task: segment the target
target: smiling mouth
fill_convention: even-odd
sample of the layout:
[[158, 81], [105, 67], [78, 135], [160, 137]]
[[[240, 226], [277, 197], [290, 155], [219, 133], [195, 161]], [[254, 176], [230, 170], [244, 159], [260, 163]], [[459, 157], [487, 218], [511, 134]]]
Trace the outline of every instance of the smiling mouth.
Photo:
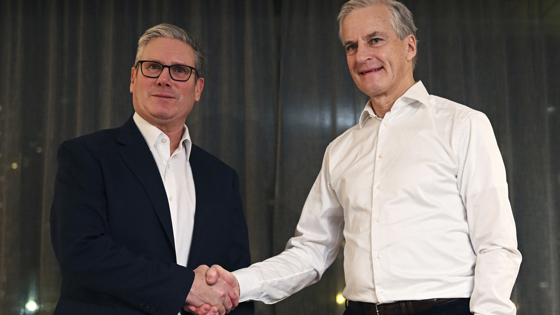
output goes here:
[[362, 75], [375, 72], [376, 72], [380, 70], [384, 68], [382, 67], [378, 67], [380, 68], [377, 68], [361, 72], [359, 73]]

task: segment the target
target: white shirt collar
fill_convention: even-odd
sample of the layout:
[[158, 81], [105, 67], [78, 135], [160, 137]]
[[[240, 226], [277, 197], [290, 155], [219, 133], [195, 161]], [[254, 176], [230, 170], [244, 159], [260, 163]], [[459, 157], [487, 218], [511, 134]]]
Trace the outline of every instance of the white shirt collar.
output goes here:
[[[396, 111], [406, 106], [414, 103], [418, 101], [419, 102], [425, 105], [429, 104], [428, 98], [429, 94], [422, 82], [420, 80], [411, 87], [400, 97], [396, 101], [390, 111]], [[379, 118], [375, 113], [369, 101], [368, 101], [360, 117], [359, 122], [360, 128], [362, 128], [367, 120], [372, 117], [382, 120], [382, 118]]]
[[[162, 137], [167, 137], [164, 132], [159, 129], [148, 122], [136, 113], [133, 115], [133, 119], [143, 136], [148, 146], [153, 147], [155, 146], [157, 141]], [[183, 131], [184, 130], [182, 137], [180, 141], [181, 145], [178, 147], [179, 153], [185, 147], [186, 153], [187, 161], [189, 161], [192, 144], [188, 128], [185, 123]]]

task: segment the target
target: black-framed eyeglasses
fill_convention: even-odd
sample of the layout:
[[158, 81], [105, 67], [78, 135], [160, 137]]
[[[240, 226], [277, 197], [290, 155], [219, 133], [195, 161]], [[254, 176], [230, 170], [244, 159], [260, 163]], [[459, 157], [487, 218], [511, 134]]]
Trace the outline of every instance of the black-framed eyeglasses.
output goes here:
[[155, 61], [142, 60], [137, 62], [142, 73], [145, 77], [152, 78], [158, 78], [166, 67], [169, 69], [169, 73], [172, 79], [176, 81], [184, 82], [189, 80], [191, 76], [193, 71], [196, 72], [196, 68], [190, 66], [178, 64], [172, 65], [164, 65], [160, 63]]

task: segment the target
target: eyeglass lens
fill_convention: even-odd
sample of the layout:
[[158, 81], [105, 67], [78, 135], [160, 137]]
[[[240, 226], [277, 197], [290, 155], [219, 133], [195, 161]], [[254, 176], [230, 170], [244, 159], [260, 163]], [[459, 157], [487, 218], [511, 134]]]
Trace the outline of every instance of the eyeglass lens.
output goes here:
[[141, 67], [142, 65], [142, 72], [145, 76], [153, 78], [157, 78], [162, 72], [165, 67], [168, 67], [171, 75], [172, 79], [179, 81], [185, 81], [189, 79], [193, 70], [189, 67], [181, 65], [165, 66], [157, 62], [147, 61], [143, 61]]

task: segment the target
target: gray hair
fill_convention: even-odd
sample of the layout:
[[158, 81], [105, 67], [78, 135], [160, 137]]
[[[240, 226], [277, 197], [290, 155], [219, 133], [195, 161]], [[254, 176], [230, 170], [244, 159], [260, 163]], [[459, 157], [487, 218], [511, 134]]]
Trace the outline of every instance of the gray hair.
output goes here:
[[[354, 9], [361, 8], [366, 8], [377, 3], [386, 4], [392, 14], [391, 25], [400, 40], [403, 40], [406, 36], [411, 35], [416, 36], [416, 27], [413, 20], [413, 16], [409, 9], [403, 4], [395, 0], [350, 0], [342, 6], [337, 19], [339, 23], [339, 36], [344, 45], [344, 41], [342, 31], [342, 25], [344, 20]], [[416, 66], [417, 54], [413, 60], [413, 65]]]
[[147, 30], [140, 38], [138, 42], [138, 45], [134, 67], [137, 67], [145, 47], [151, 39], [162, 38], [168, 38], [180, 40], [188, 45], [193, 49], [195, 57], [195, 67], [196, 69], [195, 73], [197, 77], [201, 77], [201, 73], [202, 63], [206, 60], [202, 49], [194, 36], [186, 32], [181, 28], [174, 25], [164, 23], [155, 26]]

